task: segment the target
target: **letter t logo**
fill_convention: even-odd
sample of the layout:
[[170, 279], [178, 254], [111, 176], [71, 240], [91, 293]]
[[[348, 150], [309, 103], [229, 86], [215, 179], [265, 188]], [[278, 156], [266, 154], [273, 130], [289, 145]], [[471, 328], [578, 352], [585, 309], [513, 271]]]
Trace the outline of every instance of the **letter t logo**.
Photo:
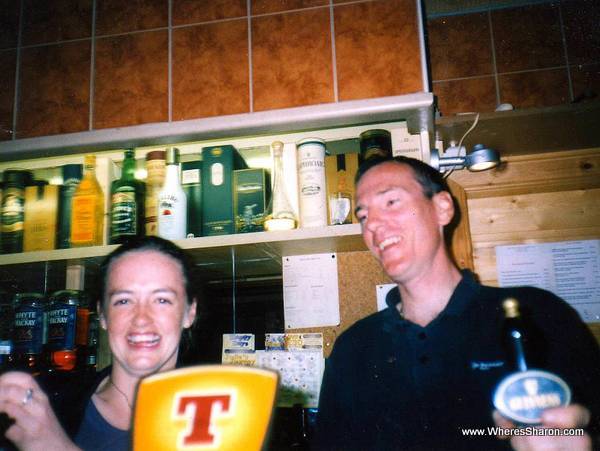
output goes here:
[[179, 436], [179, 443], [184, 447], [217, 445], [219, 439], [219, 435], [215, 430], [215, 426], [213, 423], [215, 417], [230, 414], [231, 398], [231, 394], [223, 394], [219, 395], [197, 395], [181, 396], [176, 398], [176, 416], [180, 417], [183, 416], [188, 418], [188, 427]]

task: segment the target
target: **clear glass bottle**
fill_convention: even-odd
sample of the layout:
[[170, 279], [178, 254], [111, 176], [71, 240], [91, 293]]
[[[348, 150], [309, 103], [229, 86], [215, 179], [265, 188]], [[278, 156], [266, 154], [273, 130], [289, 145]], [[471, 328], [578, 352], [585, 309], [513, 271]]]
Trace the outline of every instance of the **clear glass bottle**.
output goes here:
[[95, 155], [85, 155], [84, 160], [84, 175], [73, 196], [72, 205], [71, 228], [71, 247], [95, 246], [103, 244], [104, 208], [104, 194], [95, 174], [95, 167], [96, 159]]
[[352, 223], [352, 195], [347, 188], [345, 158], [345, 154], [339, 154], [336, 156], [337, 166], [337, 188], [336, 192], [332, 193], [329, 198], [330, 218], [331, 225], [335, 225], [348, 224]]
[[111, 244], [120, 244], [124, 242], [129, 238], [139, 236], [143, 236], [144, 230], [144, 216], [145, 212], [144, 205], [144, 184], [135, 178], [136, 163], [134, 150], [129, 149], [125, 151], [125, 157], [123, 163], [121, 178], [112, 182], [111, 187], [111, 214], [110, 233], [109, 235]]
[[283, 152], [284, 144], [280, 141], [274, 141], [271, 146], [273, 151], [273, 180], [271, 202], [271, 213], [265, 222], [265, 228], [267, 231], [280, 230], [287, 230], [296, 228], [296, 218], [286, 192], [285, 179], [283, 164]]
[[171, 240], [186, 238], [187, 224], [187, 199], [181, 185], [179, 165], [179, 153], [177, 148], [169, 148], [166, 153], [166, 173], [164, 185], [159, 194], [158, 211], [158, 235], [163, 238]]

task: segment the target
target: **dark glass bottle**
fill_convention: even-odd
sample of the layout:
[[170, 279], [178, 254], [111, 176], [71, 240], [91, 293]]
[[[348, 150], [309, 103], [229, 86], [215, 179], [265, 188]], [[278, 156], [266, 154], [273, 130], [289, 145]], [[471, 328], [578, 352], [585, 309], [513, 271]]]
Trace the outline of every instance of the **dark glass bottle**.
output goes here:
[[527, 336], [525, 326], [519, 310], [519, 304], [517, 300], [513, 298], [509, 298], [504, 301], [502, 305], [505, 317], [503, 328], [503, 334], [507, 349], [510, 364], [514, 366], [513, 370], [523, 371], [527, 370], [526, 344]]
[[360, 150], [359, 159], [361, 163], [373, 157], [378, 157], [391, 158], [393, 155], [391, 134], [388, 130], [382, 129], [372, 129], [361, 133], [359, 137], [360, 145]]
[[80, 164], [67, 164], [62, 167], [63, 184], [60, 188], [60, 194], [58, 220], [57, 247], [60, 249], [71, 248], [71, 225], [72, 203], [73, 196], [78, 185], [82, 178], [83, 166]]
[[13, 344], [12, 340], [14, 321], [14, 312], [13, 301], [11, 297], [7, 292], [0, 288], [0, 373], [10, 368], [12, 361]]
[[27, 371], [35, 375], [39, 375], [44, 370], [43, 359], [43, 353], [46, 340], [47, 329], [46, 325], [47, 317], [47, 301], [45, 295], [38, 293], [18, 293], [15, 297], [15, 304], [14, 339], [13, 343], [14, 355], [14, 364], [17, 369]]
[[24, 193], [25, 187], [32, 181], [32, 173], [29, 171], [8, 169], [4, 171], [3, 176], [4, 186], [2, 192], [2, 197], [0, 209], [0, 230], [1, 228], [0, 241], [0, 253], [17, 253], [23, 251], [24, 211], [25, 197]]
[[111, 218], [109, 239], [111, 244], [119, 244], [124, 243], [127, 239], [138, 236], [143, 236], [145, 227], [144, 221], [145, 215], [144, 200], [145, 194], [144, 183], [135, 178], [135, 173], [136, 163], [134, 150], [130, 149], [125, 151], [125, 157], [123, 163], [121, 178], [112, 182], [111, 187]]

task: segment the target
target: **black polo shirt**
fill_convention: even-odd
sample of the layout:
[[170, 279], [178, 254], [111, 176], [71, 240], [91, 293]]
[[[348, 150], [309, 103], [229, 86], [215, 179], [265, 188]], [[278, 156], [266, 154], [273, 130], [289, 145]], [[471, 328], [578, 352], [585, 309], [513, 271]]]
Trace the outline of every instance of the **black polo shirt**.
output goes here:
[[464, 270], [463, 277], [444, 310], [424, 328], [402, 318], [395, 307], [400, 300], [399, 290], [392, 290], [387, 298], [388, 308], [359, 321], [338, 338], [331, 355], [327, 360], [320, 400], [317, 433], [318, 449], [363, 450], [428, 449], [507, 449], [509, 444], [490, 435], [464, 436], [461, 429], [493, 427], [492, 412], [492, 398], [495, 387], [504, 376], [515, 370], [503, 342], [502, 332], [503, 316], [501, 302], [508, 297], [516, 297], [520, 302], [528, 333], [528, 361], [531, 368], [543, 368], [562, 376], [571, 387], [575, 401], [590, 407], [596, 415], [600, 409], [600, 351], [591, 333], [572, 308], [549, 292], [529, 287], [503, 289], [483, 286], [477, 283], [470, 272]]

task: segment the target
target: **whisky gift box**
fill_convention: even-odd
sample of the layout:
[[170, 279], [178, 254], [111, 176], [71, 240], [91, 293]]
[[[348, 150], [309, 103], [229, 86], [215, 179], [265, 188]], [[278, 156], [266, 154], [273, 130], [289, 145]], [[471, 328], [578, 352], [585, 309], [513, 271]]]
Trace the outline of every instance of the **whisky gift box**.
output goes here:
[[264, 231], [264, 222], [268, 213], [267, 209], [270, 195], [270, 180], [268, 174], [265, 169], [260, 168], [256, 169], [249, 169], [235, 170], [233, 178], [234, 194], [234, 203], [235, 233], [244, 233]]
[[202, 161], [195, 161], [183, 162], [181, 165], [181, 184], [187, 198], [187, 237], [198, 237], [202, 236], [202, 186], [201, 182], [202, 178], [201, 172], [202, 168]]
[[247, 168], [246, 163], [236, 149], [230, 145], [219, 146], [203, 147], [202, 152], [203, 161], [201, 174], [202, 194], [202, 236], [209, 236], [229, 234], [234, 233], [233, 191], [233, 170]]
[[36, 181], [33, 186], [26, 186], [25, 191], [24, 226], [24, 242], [23, 249], [25, 252], [30, 251], [51, 250], [56, 248], [57, 223], [59, 192], [59, 186], [55, 185], [48, 185], [47, 182]]

